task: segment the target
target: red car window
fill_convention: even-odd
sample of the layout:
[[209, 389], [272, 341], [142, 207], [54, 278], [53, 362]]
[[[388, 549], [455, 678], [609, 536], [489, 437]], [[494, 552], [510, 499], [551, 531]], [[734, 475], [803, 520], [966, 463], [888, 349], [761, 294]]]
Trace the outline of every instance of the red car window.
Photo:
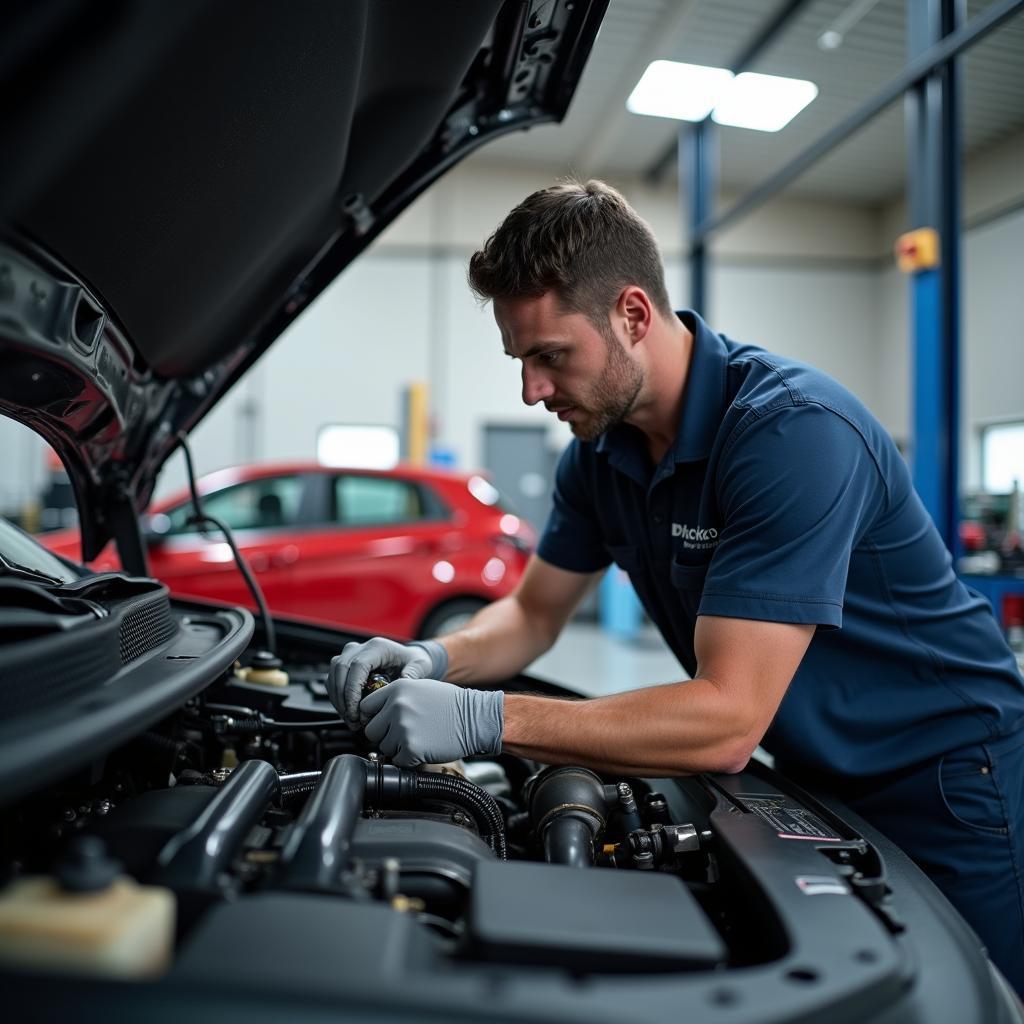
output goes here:
[[338, 523], [347, 526], [367, 526], [397, 524], [413, 522], [427, 518], [424, 502], [420, 490], [415, 484], [394, 478], [353, 475], [338, 476], [335, 481], [335, 516]]
[[[295, 524], [303, 491], [303, 480], [299, 475], [263, 478], [234, 485], [202, 497], [204, 510], [210, 515], [224, 522], [233, 530], [256, 529], [271, 529]], [[181, 534], [195, 531], [195, 527], [187, 522], [193, 510], [190, 502], [167, 513], [169, 523], [165, 535]]]

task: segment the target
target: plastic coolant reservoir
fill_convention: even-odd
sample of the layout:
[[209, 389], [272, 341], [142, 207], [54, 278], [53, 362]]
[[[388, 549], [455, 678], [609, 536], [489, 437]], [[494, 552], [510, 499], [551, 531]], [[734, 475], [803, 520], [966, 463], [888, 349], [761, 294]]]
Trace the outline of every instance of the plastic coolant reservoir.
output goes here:
[[0, 963], [18, 963], [43, 969], [139, 978], [159, 974], [169, 967], [174, 943], [175, 897], [169, 889], [139, 885], [129, 878], [118, 878], [97, 892], [68, 892], [55, 879], [46, 876], [17, 879], [0, 893]]

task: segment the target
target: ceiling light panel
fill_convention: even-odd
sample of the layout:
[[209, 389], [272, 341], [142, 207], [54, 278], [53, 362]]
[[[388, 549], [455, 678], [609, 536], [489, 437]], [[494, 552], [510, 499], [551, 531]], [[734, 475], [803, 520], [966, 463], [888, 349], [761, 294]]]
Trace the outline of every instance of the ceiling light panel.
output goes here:
[[714, 105], [712, 119], [719, 124], [770, 132], [777, 132], [787, 124], [818, 95], [817, 85], [809, 81], [745, 72], [735, 77], [727, 86], [723, 94]]
[[708, 116], [733, 79], [732, 72], [726, 69], [662, 60], [651, 63], [627, 100], [626, 106], [632, 113], [698, 122]]

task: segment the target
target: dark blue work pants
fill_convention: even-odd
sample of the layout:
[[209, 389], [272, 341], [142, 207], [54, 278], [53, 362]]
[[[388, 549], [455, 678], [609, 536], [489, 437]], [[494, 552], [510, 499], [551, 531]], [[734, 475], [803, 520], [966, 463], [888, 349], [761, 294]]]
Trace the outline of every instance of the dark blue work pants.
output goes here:
[[1024, 730], [1018, 734], [953, 751], [907, 775], [854, 795], [840, 794], [846, 804], [894, 841], [925, 871], [978, 934], [992, 959], [1020, 995], [1024, 995]]

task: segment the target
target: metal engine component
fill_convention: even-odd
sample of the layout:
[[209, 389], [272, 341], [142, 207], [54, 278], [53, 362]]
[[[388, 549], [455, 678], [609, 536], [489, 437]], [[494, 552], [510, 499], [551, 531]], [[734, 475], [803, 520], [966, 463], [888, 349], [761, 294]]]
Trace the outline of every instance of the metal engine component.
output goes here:
[[619, 821], [626, 832], [630, 832], [643, 827], [643, 825], [632, 788], [627, 782], [622, 781], [617, 784], [616, 789], [618, 801], [618, 809]]
[[392, 681], [391, 677], [384, 673], [380, 672], [371, 672], [368, 677], [363, 687], [362, 694], [364, 698], [387, 685]]
[[658, 866], [675, 863], [681, 855], [699, 851], [704, 837], [693, 824], [681, 824], [663, 825], [656, 823], [649, 829], [637, 829], [629, 833], [625, 844], [632, 857], [634, 866], [640, 869], [651, 869]]
[[459, 762], [462, 768], [464, 776], [471, 782], [495, 796], [507, 797], [511, 795], [511, 783], [503, 766], [497, 762], [475, 760], [468, 762]]

